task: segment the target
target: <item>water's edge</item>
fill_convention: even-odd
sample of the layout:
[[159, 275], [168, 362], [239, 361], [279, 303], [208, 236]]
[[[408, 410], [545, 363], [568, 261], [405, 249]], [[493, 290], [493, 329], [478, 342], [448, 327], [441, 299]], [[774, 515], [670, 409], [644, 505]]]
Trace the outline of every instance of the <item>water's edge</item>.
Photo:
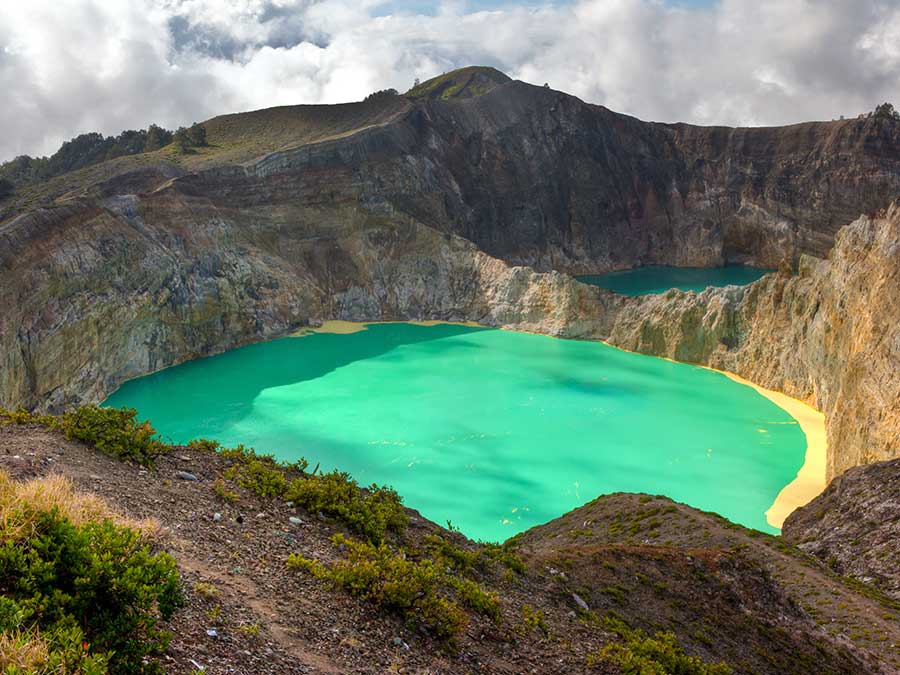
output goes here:
[[[824, 414], [806, 403], [778, 391], [767, 389], [733, 373], [698, 364], [689, 364], [722, 374], [737, 383], [751, 388], [783, 410], [798, 423], [806, 439], [804, 462], [794, 479], [782, 488], [773, 503], [765, 513], [768, 524], [780, 530], [787, 516], [796, 509], [807, 504], [824, 491], [827, 485], [826, 474], [827, 439]], [[354, 322], [339, 320], [325, 321], [321, 326], [302, 329], [292, 335], [299, 337], [314, 333], [349, 334], [365, 330], [368, 325], [399, 322]], [[458, 325], [479, 326], [473, 322], [412, 321], [407, 323], [418, 325]], [[672, 359], [630, 351], [604, 341], [578, 338], [582, 340], [599, 342], [620, 351], [658, 358], [676, 363], [684, 363]], [[538, 333], [534, 333], [555, 339], [565, 339]]]
[[[617, 350], [702, 368], [722, 374], [735, 382], [752, 388], [784, 411], [797, 422], [806, 439], [807, 445], [803, 463], [795, 478], [781, 489], [774, 502], [765, 513], [768, 524], [780, 530], [784, 521], [792, 511], [804, 505], [823, 492], [827, 485], [825, 468], [827, 446], [824, 414], [804, 402], [777, 391], [765, 388], [730, 372], [716, 369], [705, 365], [682, 361], [625, 349], [604, 340], [579, 337], [578, 340], [601, 343]], [[554, 339], [569, 339], [537, 332], [486, 325], [475, 322], [457, 322], [436, 320], [406, 321], [362, 321], [328, 320], [317, 326], [303, 326], [263, 340], [250, 341], [248, 345], [287, 337], [299, 338], [316, 333], [349, 334], [366, 330], [368, 325], [399, 323], [428, 326], [443, 325], [459, 325], [488, 328], [533, 334]], [[121, 381], [105, 398], [109, 398], [127, 382], [142, 378], [155, 372], [160, 372], [195, 359], [182, 361]]]

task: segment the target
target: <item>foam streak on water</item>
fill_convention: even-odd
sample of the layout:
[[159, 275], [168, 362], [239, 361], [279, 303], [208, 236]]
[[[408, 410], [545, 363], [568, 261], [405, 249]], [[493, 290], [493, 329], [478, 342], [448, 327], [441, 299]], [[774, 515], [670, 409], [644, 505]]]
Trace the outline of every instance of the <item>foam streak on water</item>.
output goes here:
[[361, 482], [393, 485], [409, 505], [440, 524], [450, 520], [472, 538], [500, 540], [557, 516], [601, 494], [617, 491], [660, 493], [750, 526], [772, 532], [763, 515], [803, 463], [806, 440], [793, 418], [757, 392], [711, 370], [621, 351], [603, 344], [456, 325], [398, 324], [370, 324], [366, 330], [348, 334], [321, 333], [247, 346], [222, 355], [188, 363], [126, 383], [105, 404], [134, 407], [175, 443], [206, 436], [228, 445], [244, 443], [288, 461], [305, 455], [312, 465], [347, 470]]

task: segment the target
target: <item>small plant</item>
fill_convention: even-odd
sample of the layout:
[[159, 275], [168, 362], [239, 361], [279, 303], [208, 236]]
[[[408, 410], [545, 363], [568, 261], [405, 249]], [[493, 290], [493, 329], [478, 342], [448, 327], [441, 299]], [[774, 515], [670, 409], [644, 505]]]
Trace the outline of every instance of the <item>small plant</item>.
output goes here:
[[65, 480], [54, 478], [18, 484], [0, 473], [0, 636], [0, 661], [5, 673], [76, 673], [100, 675], [108, 671], [127, 674], [160, 672], [159, 665], [151, 658], [165, 652], [170, 635], [157, 627], [159, 619], [168, 619], [182, 601], [176, 563], [167, 553], [153, 553], [144, 532], [120, 522], [96, 497], [78, 495]]
[[260, 636], [260, 627], [258, 623], [253, 623], [251, 624], [243, 624], [238, 626], [238, 630], [248, 637], [254, 638]]
[[521, 610], [522, 618], [525, 625], [531, 629], [538, 629], [543, 633], [545, 637], [549, 637], [550, 633], [549, 625], [547, 624], [545, 616], [542, 610], [537, 610], [528, 604], [524, 604]]
[[235, 492], [229, 489], [224, 479], [220, 478], [217, 478], [212, 485], [215, 496], [224, 503], [235, 503], [238, 499], [238, 494]]
[[598, 651], [588, 655], [587, 660], [589, 667], [614, 666], [624, 675], [730, 675], [733, 671], [726, 663], [707, 663], [696, 657], [687, 655], [678, 644], [675, 635], [670, 632], [658, 632], [652, 637], [646, 637], [640, 630], [632, 629], [619, 619], [608, 617], [604, 621], [606, 629], [619, 635], [624, 642], [610, 643]]
[[221, 445], [218, 441], [200, 438], [201, 439], [192, 439], [187, 445], [192, 449], [204, 452], [214, 452], [220, 449]]
[[283, 496], [287, 487], [287, 483], [284, 473], [278, 468], [258, 459], [250, 459], [249, 461], [228, 468], [223, 474], [227, 479], [235, 481], [238, 485], [263, 498]]
[[207, 600], [212, 600], [220, 596], [220, 590], [213, 584], [204, 582], [197, 582], [193, 584], [193, 591], [200, 597]]
[[506, 569], [520, 576], [525, 574], [527, 569], [524, 562], [514, 551], [510, 540], [504, 544], [495, 544], [487, 543], [481, 545], [482, 555], [493, 562], [503, 565]]
[[294, 480], [285, 492], [285, 499], [313, 513], [319, 512], [336, 517], [353, 530], [363, 535], [373, 544], [380, 544], [388, 531], [400, 534], [405, 530], [408, 520], [399, 495], [391, 488], [372, 485], [366, 490], [361, 490], [356, 482], [346, 473], [334, 471], [323, 475], [311, 475]]

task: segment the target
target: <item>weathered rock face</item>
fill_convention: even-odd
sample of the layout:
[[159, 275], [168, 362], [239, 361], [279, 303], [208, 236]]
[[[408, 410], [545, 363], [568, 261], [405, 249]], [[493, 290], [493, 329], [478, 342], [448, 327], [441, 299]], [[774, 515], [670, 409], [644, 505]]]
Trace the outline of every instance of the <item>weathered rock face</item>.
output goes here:
[[749, 286], [707, 290], [701, 294], [674, 292], [629, 302], [617, 314], [609, 335], [610, 341], [622, 347], [729, 370], [762, 385], [808, 401], [825, 413], [828, 427], [828, 478], [856, 465], [896, 457], [900, 452], [900, 217], [900, 207], [894, 205], [879, 218], [862, 217], [839, 233], [836, 244], [827, 260], [803, 259], [798, 276], [788, 277], [772, 274]]
[[[653, 263], [711, 266], [734, 260], [775, 267], [783, 260], [796, 262], [802, 253], [825, 256], [837, 229], [860, 215], [885, 207], [900, 191], [900, 122], [873, 118], [758, 129], [707, 128], [647, 123], [586, 103], [562, 93], [517, 82], [507, 82], [478, 97], [420, 102], [393, 122], [352, 143], [342, 142], [338, 155], [355, 171], [364, 203], [388, 215], [402, 213], [432, 227], [464, 236], [488, 253], [512, 263], [573, 273], [602, 271]], [[256, 166], [268, 169], [270, 159]]]
[[[51, 207], [4, 215], [0, 227], [0, 405], [58, 406], [101, 398], [126, 378], [331, 318], [468, 320], [563, 336], [607, 339], [623, 347], [723, 368], [815, 403], [829, 417], [830, 473], [898, 453], [897, 212], [877, 220], [862, 218], [844, 232], [828, 262], [807, 257], [827, 252], [839, 224], [885, 205], [900, 189], [900, 123], [875, 118], [770, 129], [739, 130], [644, 123], [557, 92], [475, 71], [441, 84], [440, 94], [387, 101], [384, 115], [368, 103], [360, 130], [340, 132], [241, 164], [217, 166], [214, 155], [200, 157], [202, 171], [173, 161], [121, 173], [95, 167]], [[598, 271], [650, 262], [712, 266], [726, 259], [775, 265], [783, 259], [801, 259], [798, 278], [767, 277], [750, 287], [636, 299], [612, 295], [547, 270]], [[311, 119], [329, 112], [324, 106], [303, 113]]]
[[282, 334], [295, 327], [334, 318], [358, 320], [417, 319], [475, 320], [490, 325], [511, 325], [527, 330], [562, 332], [595, 312], [600, 292], [558, 273], [538, 274], [527, 268], [513, 268], [485, 254], [468, 241], [409, 221], [379, 219], [352, 204], [339, 209], [297, 196], [287, 223], [286, 205], [239, 207], [184, 193], [176, 183], [143, 199], [124, 197], [108, 200], [102, 208], [81, 203], [20, 218], [0, 233], [0, 355], [0, 406], [24, 405], [57, 408], [70, 403], [102, 398], [123, 380], [189, 359], [225, 350], [246, 342]]
[[900, 466], [900, 459], [851, 469], [833, 481], [819, 497], [790, 515], [784, 525], [783, 536], [789, 542], [824, 561], [842, 575], [852, 576], [876, 586], [896, 600], [900, 601]]

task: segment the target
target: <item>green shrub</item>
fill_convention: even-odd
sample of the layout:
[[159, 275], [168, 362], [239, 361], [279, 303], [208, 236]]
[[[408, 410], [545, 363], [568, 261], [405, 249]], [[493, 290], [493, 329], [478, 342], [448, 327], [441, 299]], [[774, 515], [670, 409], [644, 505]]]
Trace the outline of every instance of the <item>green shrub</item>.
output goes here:
[[76, 439], [92, 445], [105, 454], [124, 460], [132, 460], [145, 466], [151, 466], [158, 455], [169, 450], [169, 446], [158, 439], [156, 430], [146, 421], [138, 422], [136, 410], [127, 408], [119, 409], [87, 405], [75, 408], [60, 417], [52, 415], [31, 413], [21, 409], [14, 411], [0, 410], [0, 424], [38, 424], [54, 430], [61, 430], [68, 439]]
[[496, 594], [486, 591], [478, 584], [471, 580], [451, 575], [445, 575], [445, 581], [455, 592], [457, 599], [477, 613], [489, 618], [495, 623], [499, 624], [501, 620], [501, 608], [500, 601]]
[[223, 474], [224, 477], [235, 482], [242, 487], [264, 498], [283, 497], [288, 488], [286, 470], [294, 470], [302, 473], [308, 467], [308, 462], [303, 458], [293, 463], [281, 463], [270, 454], [259, 454], [253, 449], [240, 444], [232, 448], [222, 448], [216, 441], [200, 440], [189, 442], [189, 446], [200, 450], [218, 451], [221, 456], [233, 463]]
[[480, 551], [465, 549], [438, 535], [429, 535], [424, 536], [424, 549], [434, 557], [443, 558], [448, 565], [461, 572], [467, 572], [476, 567], [482, 566], [484, 562]]
[[405, 530], [408, 520], [399, 495], [391, 488], [372, 485], [366, 490], [361, 490], [356, 482], [346, 473], [334, 471], [323, 475], [312, 475], [294, 480], [288, 488], [284, 496], [288, 500], [312, 513], [320, 512], [337, 518], [353, 530], [361, 534], [374, 544], [380, 544], [388, 530], [400, 535]]
[[0, 426], [11, 424], [18, 424], [22, 425], [29, 424], [36, 424], [48, 427], [55, 428], [59, 427], [59, 421], [57, 417], [47, 414], [38, 414], [32, 413], [22, 408], [19, 408], [13, 411], [11, 410], [0, 409]]
[[65, 413], [62, 417], [62, 428], [67, 438], [80, 440], [93, 445], [102, 452], [119, 459], [132, 460], [146, 466], [152, 465], [156, 456], [168, 450], [168, 446], [157, 438], [157, 433], [147, 421], [141, 422], [137, 421], [137, 411], [129, 408], [118, 409], [87, 405]]
[[526, 626], [532, 629], [539, 629], [545, 636], [549, 637], [550, 633], [550, 629], [543, 611], [535, 608], [528, 604], [524, 604], [521, 609], [522, 619]]
[[428, 534], [424, 538], [424, 550], [434, 558], [442, 558], [446, 564], [461, 572], [466, 573], [474, 569], [484, 572], [488, 572], [493, 565], [500, 564], [518, 574], [525, 574], [525, 566], [521, 559], [507, 546], [493, 543], [479, 543], [474, 549], [466, 549], [439, 535]]
[[0, 635], [6, 636], [6, 644], [0, 643], [0, 661], [4, 662], [5, 673], [45, 672], [99, 674], [107, 671], [124, 674], [161, 672], [151, 657], [164, 653], [170, 636], [156, 625], [160, 618], [167, 620], [182, 601], [176, 562], [167, 553], [154, 553], [138, 530], [98, 517], [98, 500], [80, 499], [56, 478], [29, 484], [18, 484], [0, 475]]
[[606, 628], [618, 634], [623, 638], [623, 642], [610, 643], [598, 651], [588, 655], [588, 664], [592, 666], [614, 665], [624, 675], [731, 675], [732, 669], [725, 663], [707, 663], [696, 657], [687, 655], [679, 645], [675, 635], [670, 632], [658, 632], [652, 637], [646, 637], [641, 631], [632, 629], [620, 620], [607, 617], [605, 621]]
[[201, 439], [193, 439], [188, 442], [188, 447], [195, 450], [206, 452], [213, 452], [217, 451], [222, 447], [218, 441], [200, 438]]
[[213, 491], [217, 498], [226, 503], [232, 503], [236, 502], [238, 498], [238, 494], [232, 490], [229, 489], [226, 483], [222, 478], [218, 478], [213, 483]]
[[332, 542], [346, 552], [346, 558], [339, 560], [328, 567], [315, 560], [311, 560], [298, 554], [292, 554], [287, 561], [288, 566], [328, 581], [335, 586], [372, 603], [384, 610], [398, 614], [413, 625], [426, 627], [438, 637], [452, 645], [468, 623], [468, 617], [459, 605], [463, 605], [499, 624], [501, 618], [499, 598], [471, 580], [452, 574], [443, 557], [433, 558], [416, 556], [414, 552], [393, 550], [384, 543], [375, 544], [353, 540], [338, 534]]
[[480, 544], [483, 557], [496, 563], [501, 564], [509, 570], [519, 575], [523, 575], [527, 572], [525, 564], [522, 560], [512, 549], [511, 540], [505, 544], [485, 543]]
[[279, 497], [283, 496], [287, 487], [287, 483], [284, 473], [280, 470], [263, 461], [252, 459], [245, 463], [233, 465], [223, 473], [224, 477], [235, 482], [242, 487], [261, 497]]

